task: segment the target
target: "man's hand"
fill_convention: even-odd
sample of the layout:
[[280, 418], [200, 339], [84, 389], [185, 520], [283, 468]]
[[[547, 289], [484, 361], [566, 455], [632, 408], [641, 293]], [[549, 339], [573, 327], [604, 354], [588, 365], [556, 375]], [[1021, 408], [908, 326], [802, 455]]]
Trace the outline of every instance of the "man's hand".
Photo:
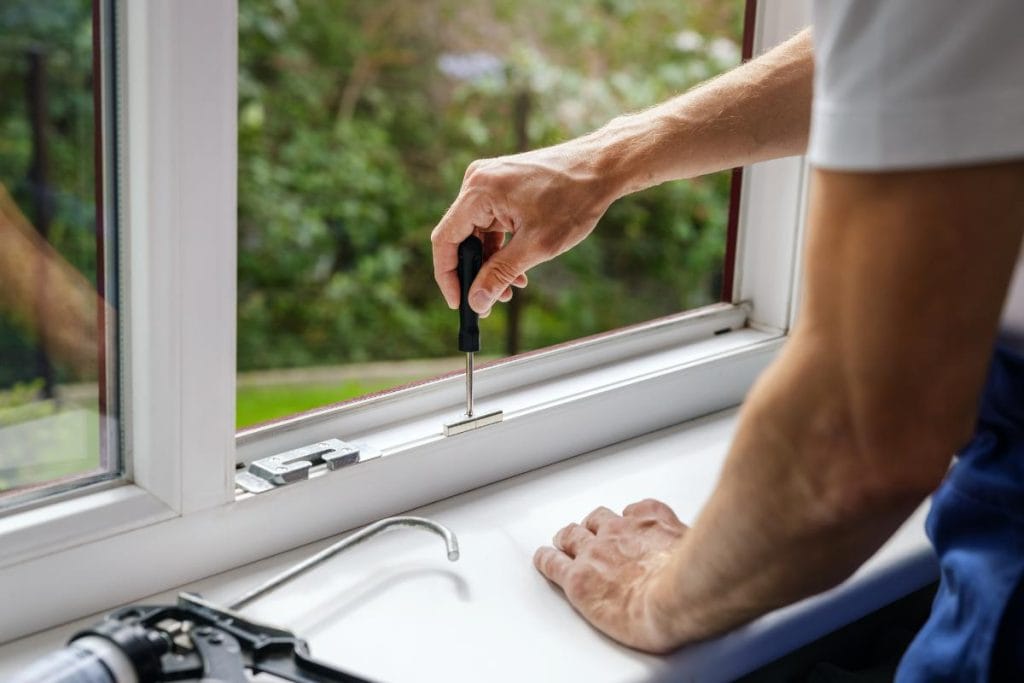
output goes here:
[[542, 547], [535, 553], [534, 564], [542, 574], [561, 588], [574, 608], [597, 629], [628, 646], [649, 652], [664, 653], [673, 649], [681, 643], [672, 628], [680, 622], [677, 606], [673, 602], [668, 561], [687, 528], [664, 503], [648, 499], [626, 506], [621, 517], [605, 507], [598, 507], [584, 519], [582, 525], [570, 524], [554, 536], [554, 547]]
[[778, 359], [761, 375], [743, 403], [737, 429], [717, 485], [692, 528], [687, 529], [662, 505], [650, 501], [627, 508], [621, 518], [602, 508], [557, 534], [554, 549], [543, 549], [534, 557], [539, 570], [562, 587], [573, 606], [596, 627], [625, 644], [654, 653], [717, 635], [780, 607], [835, 586], [848, 577], [887, 540], [947, 473], [951, 455], [970, 434], [1006, 291], [1020, 250], [1024, 221], [1024, 162], [880, 173], [814, 170], [811, 184], [804, 293], [799, 320]]
[[511, 286], [525, 287], [527, 270], [566, 251], [580, 242], [590, 233], [613, 199], [595, 167], [587, 138], [517, 155], [477, 161], [468, 167], [459, 195], [432, 233], [435, 278], [449, 306], [456, 309], [459, 304], [459, 287], [456, 273], [458, 244], [474, 232], [483, 240], [485, 262], [470, 291], [469, 304], [481, 315], [487, 315], [496, 300], [507, 301], [512, 297]]
[[487, 314], [496, 300], [509, 301], [513, 286], [524, 287], [527, 270], [570, 249], [588, 236], [609, 205], [619, 197], [669, 181], [802, 152], [807, 144], [813, 67], [811, 31], [806, 30], [756, 60], [704, 85], [655, 107], [615, 119], [593, 133], [559, 145], [530, 152], [474, 162], [467, 171], [459, 195], [431, 235], [435, 278], [450, 308], [458, 308], [457, 245], [474, 232], [483, 239], [485, 263], [469, 292], [470, 306], [480, 314]]

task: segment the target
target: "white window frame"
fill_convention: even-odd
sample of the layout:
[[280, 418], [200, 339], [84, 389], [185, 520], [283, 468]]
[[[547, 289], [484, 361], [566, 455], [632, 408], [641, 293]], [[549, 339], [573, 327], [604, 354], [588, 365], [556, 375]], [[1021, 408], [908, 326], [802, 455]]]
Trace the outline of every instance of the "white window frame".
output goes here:
[[[235, 385], [237, 98], [237, 0], [120, 0], [119, 5], [122, 87], [120, 160], [124, 337], [122, 341], [124, 452], [129, 476], [123, 485], [94, 490], [0, 517], [0, 602], [5, 608], [0, 634], [2, 642], [332, 535], [369, 521], [736, 404], [781, 345], [793, 321], [806, 176], [802, 158], [782, 159], [744, 169], [733, 301], [514, 359], [479, 372], [478, 395], [506, 411], [504, 423], [455, 437], [440, 436], [441, 420], [458, 415], [462, 377], [451, 377], [379, 397], [316, 412], [235, 436]], [[236, 495], [234, 463], [317, 441], [328, 436], [365, 440], [384, 450], [381, 458], [258, 495]], [[754, 54], [783, 41], [809, 22], [809, 1], [758, 1]]]

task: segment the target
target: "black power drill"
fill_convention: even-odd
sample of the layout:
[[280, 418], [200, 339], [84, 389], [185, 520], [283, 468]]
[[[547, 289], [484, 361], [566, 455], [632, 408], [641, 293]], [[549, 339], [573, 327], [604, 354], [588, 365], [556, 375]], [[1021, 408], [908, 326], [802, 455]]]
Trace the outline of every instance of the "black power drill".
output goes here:
[[365, 679], [343, 672], [311, 658], [307, 644], [289, 631], [255, 622], [206, 602], [198, 596], [183, 592], [174, 606], [130, 606], [117, 610], [95, 625], [74, 635], [66, 646], [39, 659], [7, 683], [155, 683], [169, 681], [200, 683], [248, 683], [250, 674], [264, 673], [297, 683], [368, 683]]

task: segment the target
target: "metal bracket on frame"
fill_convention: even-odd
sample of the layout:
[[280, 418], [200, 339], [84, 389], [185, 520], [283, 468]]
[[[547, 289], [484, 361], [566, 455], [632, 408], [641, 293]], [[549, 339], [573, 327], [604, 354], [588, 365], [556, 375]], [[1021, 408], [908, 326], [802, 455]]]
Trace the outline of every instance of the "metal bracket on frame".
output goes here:
[[235, 474], [235, 485], [244, 491], [255, 494], [261, 493], [299, 481], [308, 479], [312, 470], [319, 466], [331, 471], [379, 457], [380, 451], [365, 444], [353, 444], [337, 439], [328, 439], [324, 441], [253, 461], [248, 467]]

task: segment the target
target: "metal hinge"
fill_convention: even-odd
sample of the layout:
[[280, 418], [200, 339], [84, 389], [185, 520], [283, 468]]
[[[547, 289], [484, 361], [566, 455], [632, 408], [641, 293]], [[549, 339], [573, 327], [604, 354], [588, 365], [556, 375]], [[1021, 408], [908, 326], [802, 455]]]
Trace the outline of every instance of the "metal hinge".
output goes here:
[[315, 467], [331, 471], [379, 457], [381, 451], [365, 444], [355, 444], [336, 439], [329, 439], [324, 441], [253, 461], [248, 467], [236, 473], [235, 478], [236, 486], [244, 491], [255, 494], [262, 493], [281, 486], [308, 479]]

